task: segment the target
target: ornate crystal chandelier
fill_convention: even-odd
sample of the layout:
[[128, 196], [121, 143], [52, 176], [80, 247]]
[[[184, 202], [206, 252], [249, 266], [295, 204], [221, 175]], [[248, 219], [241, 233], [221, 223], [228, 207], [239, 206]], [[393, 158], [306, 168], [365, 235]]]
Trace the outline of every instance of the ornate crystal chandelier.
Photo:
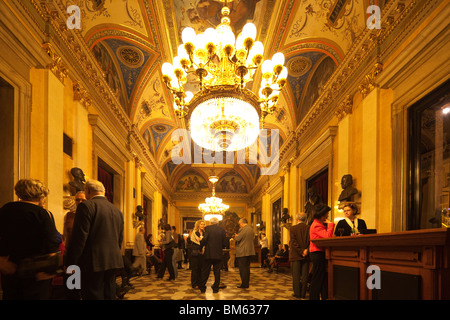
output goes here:
[[222, 199], [215, 196], [215, 184], [218, 180], [218, 177], [213, 175], [209, 177], [209, 180], [212, 184], [212, 196], [205, 199], [205, 203], [200, 204], [199, 209], [203, 214], [203, 220], [209, 221], [212, 217], [216, 217], [220, 222], [223, 218], [222, 214], [230, 207], [227, 205], [222, 203]]
[[[254, 23], [247, 23], [240, 34], [236, 37], [231, 28], [229, 16], [230, 11], [226, 4], [222, 9], [222, 16], [221, 23], [215, 28], [208, 28], [204, 33], [196, 34], [193, 28], [188, 27], [182, 30], [182, 43], [178, 48], [178, 55], [173, 60], [173, 64], [165, 62], [162, 67], [163, 78], [174, 97], [174, 108], [177, 115], [181, 118], [189, 116], [192, 139], [201, 147], [215, 151], [234, 151], [244, 149], [255, 142], [263, 126], [265, 117], [275, 110], [279, 94], [286, 83], [287, 70], [284, 66], [284, 55], [280, 53], [273, 54], [272, 60], [263, 60], [264, 47], [260, 41], [255, 41], [257, 31]], [[256, 71], [261, 66], [262, 80], [258, 96], [246, 88], [246, 84], [252, 81]], [[194, 76], [199, 85], [199, 89], [195, 94], [191, 91], [187, 91], [188, 79]]]

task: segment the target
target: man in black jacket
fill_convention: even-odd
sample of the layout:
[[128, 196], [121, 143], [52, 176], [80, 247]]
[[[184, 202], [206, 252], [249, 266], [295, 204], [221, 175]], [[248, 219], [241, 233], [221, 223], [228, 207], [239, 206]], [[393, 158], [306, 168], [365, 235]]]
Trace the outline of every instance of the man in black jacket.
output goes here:
[[218, 219], [214, 217], [210, 219], [211, 224], [205, 228], [205, 234], [200, 243], [200, 245], [205, 247], [204, 260], [204, 265], [202, 266], [201, 277], [199, 288], [203, 294], [206, 290], [206, 284], [208, 280], [210, 271], [212, 264], [215, 280], [211, 288], [213, 289], [213, 293], [217, 293], [219, 291], [220, 279], [220, 271], [223, 261], [223, 248], [225, 248], [227, 244], [226, 231], [218, 225], [219, 221]]
[[78, 205], [75, 217], [70, 245], [67, 249], [67, 265], [76, 265], [80, 267], [81, 273], [81, 291], [82, 299], [87, 300], [114, 300], [116, 296], [116, 285], [115, 278], [117, 269], [123, 268], [123, 260], [121, 251], [121, 247], [123, 239], [124, 221], [123, 216], [119, 209], [109, 202], [105, 196], [105, 188], [101, 182], [94, 180], [89, 180], [85, 186], [86, 197], [88, 200]]

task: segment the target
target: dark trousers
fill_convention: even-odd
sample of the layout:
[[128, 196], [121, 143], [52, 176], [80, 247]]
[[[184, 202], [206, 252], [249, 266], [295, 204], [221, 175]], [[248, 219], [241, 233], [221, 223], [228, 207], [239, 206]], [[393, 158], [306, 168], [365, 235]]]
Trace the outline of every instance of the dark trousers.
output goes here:
[[95, 272], [87, 270], [81, 268], [81, 298], [84, 300], [116, 300], [116, 269], [111, 269], [103, 271]]
[[310, 288], [310, 300], [320, 300], [321, 295], [324, 301], [328, 298], [327, 290], [326, 267], [325, 252], [321, 251], [310, 252], [310, 257], [313, 265], [311, 272], [312, 274]]
[[200, 286], [201, 284], [202, 267], [204, 263], [204, 259], [202, 254], [198, 254], [197, 256], [190, 255], [189, 259], [190, 263], [191, 271], [191, 285], [193, 288], [197, 286]]
[[27, 279], [23, 279], [18, 277], [14, 275], [2, 275], [1, 282], [3, 293], [3, 300], [45, 300], [50, 299], [51, 295], [51, 286], [52, 280], [47, 280], [37, 281], [33, 278]]
[[206, 288], [206, 284], [208, 280], [211, 268], [212, 265], [213, 269], [214, 277], [215, 281], [211, 287], [214, 291], [219, 289], [220, 281], [220, 270], [222, 266], [223, 262], [223, 260], [219, 259], [205, 259], [201, 270], [201, 282], [199, 285], [200, 290], [205, 290]]
[[166, 268], [166, 266], [169, 272], [169, 278], [171, 279], [175, 279], [175, 275], [174, 271], [172, 258], [174, 252], [172, 248], [164, 250], [164, 258], [162, 263], [159, 269], [158, 276], [161, 279], [164, 275]]
[[305, 298], [306, 294], [307, 284], [309, 272], [309, 260], [303, 259], [304, 260], [291, 261], [291, 265], [293, 284], [293, 289], [295, 297]]
[[236, 260], [238, 264], [239, 271], [241, 279], [241, 286], [244, 287], [248, 288], [249, 287], [250, 277], [250, 256], [246, 256], [242, 257], [237, 257]]
[[262, 268], [265, 264], [265, 262], [267, 258], [268, 252], [269, 254], [269, 249], [266, 247], [265, 247], [261, 249], [261, 266]]

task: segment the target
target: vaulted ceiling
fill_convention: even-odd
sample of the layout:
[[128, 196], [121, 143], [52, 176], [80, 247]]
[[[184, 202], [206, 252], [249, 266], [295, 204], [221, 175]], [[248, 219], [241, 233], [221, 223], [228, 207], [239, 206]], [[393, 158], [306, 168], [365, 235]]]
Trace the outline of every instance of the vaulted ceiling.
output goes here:
[[[154, 159], [163, 169], [172, 188], [178, 192], [208, 191], [208, 176], [214, 171], [210, 166], [176, 165], [171, 161], [170, 152], [174, 145], [171, 140], [171, 134], [175, 129], [185, 127], [185, 121], [177, 118], [172, 108], [173, 101], [162, 80], [161, 64], [172, 60], [180, 43], [182, 29], [189, 26], [199, 32], [219, 24], [223, 1], [205, 0], [76, 0], [72, 2], [80, 7], [82, 19], [82, 33], [86, 43], [104, 72], [105, 78], [132, 122], [143, 136]], [[265, 49], [265, 57], [270, 58], [277, 50], [284, 53], [288, 70], [288, 83], [280, 97], [277, 111], [266, 119], [266, 128], [279, 129], [281, 144], [302, 120], [320, 94], [325, 84], [346, 55], [351, 51], [353, 43], [365, 26], [367, 2], [363, 0], [237, 0], [229, 2], [231, 23], [237, 35], [246, 22], [253, 22], [258, 28], [257, 39], [263, 42]], [[215, 169], [221, 179], [217, 185], [217, 192], [228, 192], [247, 193], [254, 187], [261, 174], [257, 164], [223, 166]]]

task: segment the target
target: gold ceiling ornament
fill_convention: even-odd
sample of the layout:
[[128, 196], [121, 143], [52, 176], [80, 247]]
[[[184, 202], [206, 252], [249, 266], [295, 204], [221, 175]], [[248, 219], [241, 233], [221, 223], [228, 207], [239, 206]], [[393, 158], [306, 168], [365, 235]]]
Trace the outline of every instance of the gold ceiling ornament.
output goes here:
[[[272, 60], [263, 60], [264, 45], [259, 41], [255, 41], [257, 31], [254, 23], [247, 23], [240, 34], [236, 37], [231, 28], [229, 16], [230, 10], [226, 5], [226, 0], [222, 12], [221, 24], [214, 28], [207, 28], [204, 33], [196, 34], [193, 28], [188, 27], [183, 29], [182, 36], [183, 43], [178, 48], [178, 55], [173, 60], [172, 64], [167, 62], [162, 65], [163, 80], [174, 96], [174, 110], [180, 118], [190, 116], [190, 127], [192, 139], [201, 147], [215, 151], [235, 151], [245, 149], [255, 142], [267, 116], [275, 111], [279, 95], [287, 80], [288, 71], [284, 65], [285, 59], [282, 53], [273, 54]], [[252, 80], [257, 68], [261, 68], [262, 76], [261, 86], [258, 95], [246, 88], [246, 84]], [[199, 89], [195, 94], [191, 91], [186, 90], [187, 80], [192, 74], [198, 81]]]

